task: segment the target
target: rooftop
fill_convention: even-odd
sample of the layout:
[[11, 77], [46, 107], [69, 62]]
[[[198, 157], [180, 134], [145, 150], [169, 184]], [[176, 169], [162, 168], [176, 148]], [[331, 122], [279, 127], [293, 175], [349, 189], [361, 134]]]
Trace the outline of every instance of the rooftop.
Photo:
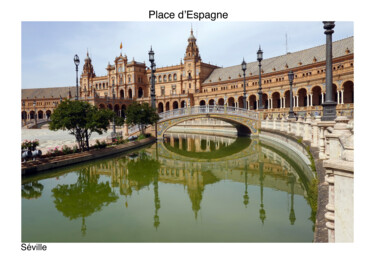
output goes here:
[[[285, 70], [287, 65], [289, 69], [318, 62], [325, 61], [326, 44], [319, 46], [271, 58], [265, 59], [261, 62], [262, 66], [263, 74], [278, 71]], [[243, 73], [241, 65], [233, 66], [215, 69], [207, 78], [203, 83], [218, 82], [219, 78], [227, 80], [228, 78], [234, 79], [239, 78], [239, 74], [243, 77]], [[333, 58], [335, 58], [347, 55], [347, 51], [348, 49], [350, 54], [354, 52], [354, 45], [353, 41], [354, 37], [350, 37], [337, 41], [333, 42], [333, 49], [332, 47]], [[253, 62], [247, 63], [246, 75], [258, 75], [259, 71], [258, 60]]]

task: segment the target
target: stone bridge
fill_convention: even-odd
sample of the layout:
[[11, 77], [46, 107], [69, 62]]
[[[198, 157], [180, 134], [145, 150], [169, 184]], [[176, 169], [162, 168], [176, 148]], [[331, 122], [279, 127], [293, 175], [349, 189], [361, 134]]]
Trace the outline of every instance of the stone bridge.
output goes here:
[[237, 130], [239, 135], [258, 135], [261, 124], [260, 115], [257, 111], [219, 105], [207, 105], [205, 106], [196, 106], [172, 110], [170, 111], [159, 113], [160, 120], [158, 121], [157, 128], [157, 138], [162, 139], [166, 131], [170, 128], [182, 122], [199, 118], [215, 118], [232, 124]]

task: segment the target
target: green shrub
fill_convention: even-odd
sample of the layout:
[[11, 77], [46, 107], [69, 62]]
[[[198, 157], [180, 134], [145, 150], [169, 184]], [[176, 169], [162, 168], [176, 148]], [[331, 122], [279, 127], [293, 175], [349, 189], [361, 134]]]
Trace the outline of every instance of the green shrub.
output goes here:
[[106, 148], [107, 146], [107, 144], [104, 139], [103, 141], [96, 140], [96, 144], [93, 146], [95, 149], [99, 149]]
[[63, 145], [62, 149], [62, 153], [65, 155], [65, 154], [69, 154], [73, 153], [73, 152], [72, 148], [68, 147], [67, 145]]

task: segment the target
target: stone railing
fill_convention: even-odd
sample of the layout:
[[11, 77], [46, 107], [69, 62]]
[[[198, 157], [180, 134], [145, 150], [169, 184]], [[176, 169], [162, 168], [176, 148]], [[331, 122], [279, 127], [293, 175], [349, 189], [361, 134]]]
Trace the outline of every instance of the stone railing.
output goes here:
[[[255, 120], [259, 120], [259, 113], [253, 110], [249, 110], [241, 108], [232, 107], [219, 105], [207, 105], [203, 106], [195, 106], [175, 109], [165, 112], [159, 113], [160, 121], [167, 119], [190, 115], [209, 114], [224, 114], [240, 116], [250, 118]], [[125, 135], [131, 135], [139, 132], [139, 126], [131, 126], [127, 128], [127, 134], [125, 131]]]
[[253, 110], [249, 110], [241, 108], [232, 107], [219, 105], [206, 105], [204, 106], [195, 106], [183, 108], [176, 109], [160, 113], [159, 112], [160, 121], [166, 119], [189, 115], [209, 114], [210, 113], [234, 115], [250, 118], [255, 120], [259, 120], [259, 113]]
[[284, 132], [294, 136], [301, 140], [308, 142], [313, 148], [317, 148], [319, 152], [319, 159], [323, 161], [323, 166], [326, 172], [325, 180], [329, 187], [329, 198], [326, 206], [327, 212], [325, 215], [329, 242], [353, 242], [353, 219], [354, 215], [353, 206], [354, 164], [354, 123], [345, 116], [339, 116], [333, 121], [321, 121], [320, 115], [313, 118], [308, 114], [306, 118], [292, 119], [287, 119], [283, 116], [274, 116], [268, 115], [265, 119], [261, 121], [262, 129], [278, 131]]

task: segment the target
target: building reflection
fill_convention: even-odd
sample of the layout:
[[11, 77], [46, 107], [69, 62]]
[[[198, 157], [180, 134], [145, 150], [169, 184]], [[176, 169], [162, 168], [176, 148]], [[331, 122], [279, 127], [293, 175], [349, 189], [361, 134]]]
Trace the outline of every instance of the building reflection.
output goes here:
[[[159, 195], [159, 183], [170, 184], [182, 184], [187, 191], [194, 217], [196, 220], [201, 209], [201, 205], [204, 198], [204, 191], [207, 185], [214, 184], [222, 180], [228, 180], [244, 183], [244, 190], [241, 195], [241, 206], [248, 208], [251, 200], [248, 191], [248, 186], [259, 186], [260, 199], [259, 212], [259, 218], [263, 225], [266, 219], [266, 206], [264, 202], [264, 188], [276, 189], [288, 193], [288, 202], [292, 203], [288, 213], [290, 224], [295, 224], [296, 216], [294, 209], [294, 194], [307, 198], [308, 186], [303, 185], [307, 180], [301, 180], [301, 174], [300, 170], [288, 162], [287, 158], [262, 144], [258, 139], [236, 138], [203, 135], [169, 133], [166, 141], [157, 143], [143, 150], [113, 158], [90, 163], [78, 170], [74, 169], [79, 175], [76, 184], [59, 185], [52, 190], [56, 208], [70, 219], [82, 218], [82, 235], [86, 232], [85, 218], [118, 199], [118, 194], [125, 197], [125, 208], [129, 207], [128, 202], [134, 191], [139, 191], [145, 188], [153, 187], [153, 227], [157, 230], [162, 223], [159, 213], [162, 202]], [[22, 197], [38, 197], [38, 192], [42, 193], [43, 187], [35, 183], [29, 182], [22, 186]], [[98, 180], [102, 176], [111, 178], [106, 183]]]

